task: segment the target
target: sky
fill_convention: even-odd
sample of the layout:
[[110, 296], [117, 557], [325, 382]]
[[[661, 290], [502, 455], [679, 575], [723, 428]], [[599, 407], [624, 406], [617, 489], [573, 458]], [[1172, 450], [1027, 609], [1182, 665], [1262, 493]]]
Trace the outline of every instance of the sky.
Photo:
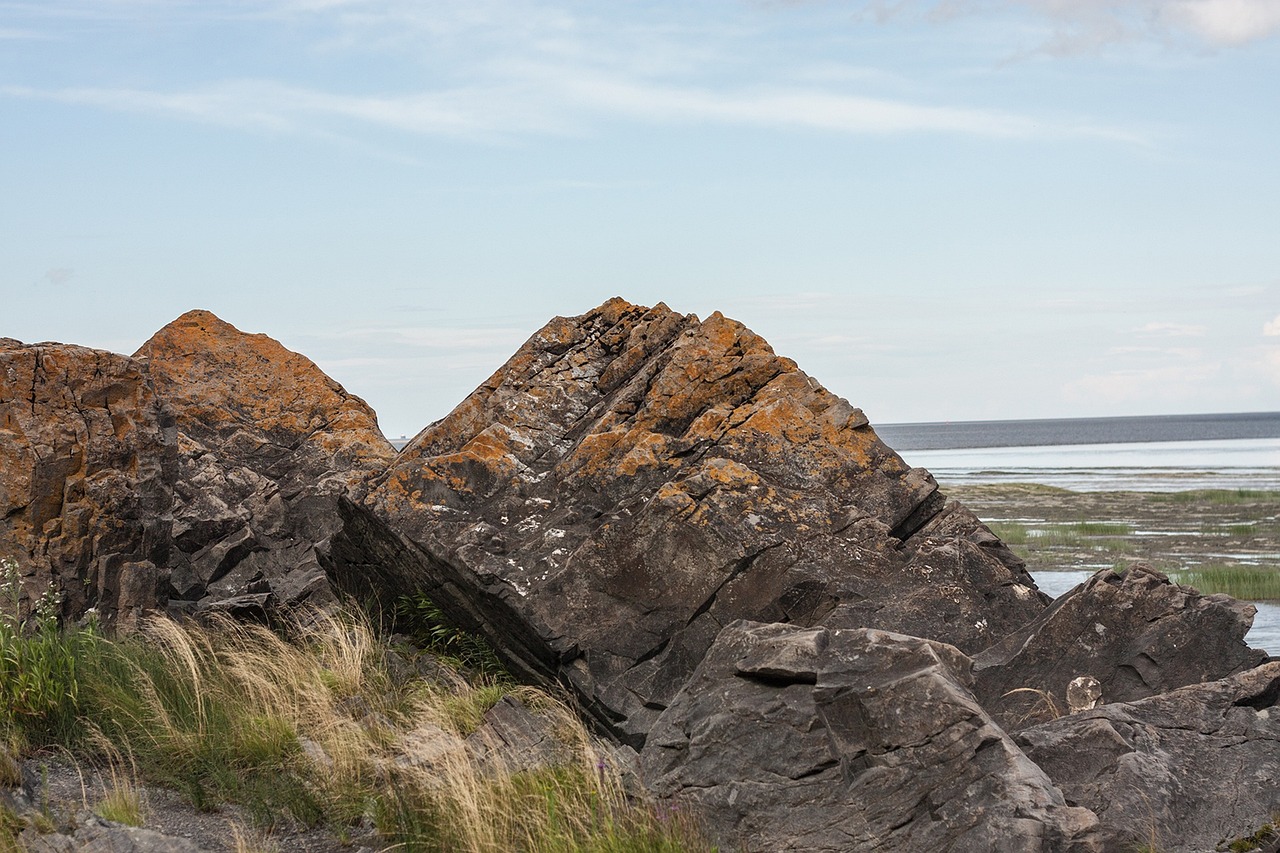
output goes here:
[[447, 413], [552, 316], [582, 314], [614, 295], [705, 317], [716, 310], [741, 321], [876, 423], [1280, 410], [1280, 0], [755, 0], [532, 2], [521, 0], [0, 0], [0, 336], [76, 343], [129, 353], [186, 309], [205, 308], [247, 332], [264, 332], [305, 355], [376, 409], [388, 436], [410, 435]]

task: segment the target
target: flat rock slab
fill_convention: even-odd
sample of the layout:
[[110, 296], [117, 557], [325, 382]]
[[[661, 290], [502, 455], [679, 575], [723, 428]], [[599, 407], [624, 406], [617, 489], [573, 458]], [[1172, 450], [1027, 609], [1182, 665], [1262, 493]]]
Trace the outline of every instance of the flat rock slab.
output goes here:
[[1133, 849], [1139, 843], [1170, 853], [1216, 850], [1221, 843], [1252, 835], [1280, 812], [1280, 662], [1269, 662], [1255, 669], [1214, 682], [1187, 686], [1162, 695], [1128, 703], [1111, 704], [1026, 729], [1015, 736], [1027, 755], [1044, 769], [1071, 803], [1091, 809], [1098, 816], [1107, 850]]
[[424, 592], [465, 627], [482, 631], [518, 671], [570, 684], [584, 709], [615, 736], [637, 748], [724, 625], [738, 618], [885, 628], [943, 640], [976, 652], [1039, 614], [1046, 602], [1021, 564], [975, 517], [944, 499], [928, 472], [910, 467], [878, 438], [861, 411], [828, 391], [740, 324], [715, 313], [704, 322], [659, 306], [647, 308], [613, 300], [586, 315], [554, 319], [448, 416], [419, 434], [375, 485], [367, 504], [426, 554], [422, 580], [404, 579], [403, 592]]
[[1251, 669], [1268, 658], [1265, 652], [1247, 647], [1243, 639], [1252, 624], [1255, 607], [1223, 595], [1201, 595], [1197, 591], [1171, 582], [1166, 575], [1137, 563], [1122, 574], [1106, 569], [1058, 599], [1035, 620], [975, 657], [975, 691], [982, 703], [1009, 730], [1045, 721], [1068, 709], [1068, 685], [1079, 677], [1093, 677], [1101, 688], [1100, 702], [1127, 702]]
[[718, 840], [732, 849], [755, 851], [1100, 851], [1093, 833], [1097, 819], [1087, 810], [1069, 807], [1058, 789], [991, 719], [968, 690], [970, 661], [958, 649], [941, 643], [879, 631], [810, 628], [739, 621], [724, 629], [690, 680], [653, 729], [641, 754], [642, 772], [651, 791], [702, 813]]

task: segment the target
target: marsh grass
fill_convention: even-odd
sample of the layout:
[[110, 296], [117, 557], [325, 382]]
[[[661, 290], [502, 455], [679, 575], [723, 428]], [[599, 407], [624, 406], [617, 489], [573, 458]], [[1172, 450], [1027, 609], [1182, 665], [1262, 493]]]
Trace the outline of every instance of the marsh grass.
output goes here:
[[1153, 494], [1150, 499], [1155, 502], [1226, 504], [1280, 503], [1280, 491], [1254, 490], [1245, 489], [1225, 490], [1202, 489]]
[[1280, 569], [1254, 566], [1234, 565], [1206, 565], [1186, 570], [1170, 572], [1170, 578], [1177, 583], [1194, 587], [1203, 593], [1224, 593], [1241, 600], [1270, 601], [1280, 600]]
[[991, 522], [987, 526], [1008, 545], [1041, 548], [1064, 547], [1088, 547], [1097, 550], [1126, 552], [1132, 547], [1122, 538], [1133, 534], [1133, 525], [1123, 522], [1077, 521], [1061, 523], [1039, 522], [1031, 524], [1022, 522]]
[[[219, 618], [202, 627], [159, 618], [144, 624], [140, 637], [114, 640], [73, 630], [61, 634], [74, 654], [75, 702], [71, 709], [48, 705], [0, 718], [0, 735], [31, 750], [60, 745], [86, 761], [121, 769], [98, 812], [122, 823], [142, 818], [134, 782], [165, 785], [185, 794], [197, 808], [212, 810], [227, 802], [239, 803], [263, 829], [285, 822], [326, 826], [340, 834], [370, 818], [393, 849], [480, 851], [678, 851], [711, 849], [686, 818], [677, 820], [622, 795], [619, 774], [603, 759], [577, 717], [562, 703], [545, 693], [482, 677], [469, 681], [455, 675], [440, 681], [389, 674], [388, 648], [366, 618], [348, 612], [299, 618], [280, 633]], [[566, 748], [562, 767], [503, 767], [501, 743], [482, 750], [473, 744], [488, 709], [510, 692], [528, 707], [545, 718]]]

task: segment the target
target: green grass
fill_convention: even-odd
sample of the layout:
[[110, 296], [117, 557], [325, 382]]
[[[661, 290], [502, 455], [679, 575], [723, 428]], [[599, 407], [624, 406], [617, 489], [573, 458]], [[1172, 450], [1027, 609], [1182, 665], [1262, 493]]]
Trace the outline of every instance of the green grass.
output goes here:
[[[63, 631], [43, 623], [10, 633], [7, 647], [16, 681], [57, 687], [0, 693], [0, 743], [26, 749], [63, 748], [82, 761], [112, 767], [115, 784], [98, 805], [99, 814], [125, 823], [139, 822], [138, 784], [162, 784], [184, 793], [197, 808], [213, 810], [228, 802], [240, 803], [265, 828], [287, 817], [308, 825], [325, 825], [338, 836], [371, 818], [394, 850], [422, 850], [638, 853], [713, 850], [685, 815], [676, 819], [624, 794], [619, 774], [602, 758], [575, 714], [547, 694], [480, 676], [469, 682], [456, 673], [441, 681], [390, 675], [388, 646], [361, 615], [340, 614], [302, 618], [280, 633], [223, 619], [203, 627], [156, 618], [137, 637], [113, 639], [75, 628]], [[473, 753], [462, 738], [481, 729], [484, 711], [512, 691], [534, 712], [544, 716], [566, 752], [561, 765], [514, 772]], [[28, 664], [49, 677], [41, 681], [24, 680]], [[124, 782], [113, 770], [127, 765], [131, 771]], [[0, 853], [8, 831], [0, 825]]]
[[1225, 490], [1204, 489], [1154, 494], [1150, 498], [1155, 502], [1224, 504], [1249, 504], [1263, 502], [1280, 503], [1280, 491], [1253, 490], [1245, 489]]
[[1038, 522], [1031, 524], [1020, 522], [992, 522], [987, 525], [1002, 541], [1009, 545], [1032, 547], [1036, 549], [1055, 547], [1089, 547], [1101, 550], [1117, 550], [1126, 551], [1130, 547], [1120, 539], [1133, 533], [1132, 525], [1121, 522], [1079, 521], [1062, 523]]
[[1261, 601], [1280, 600], [1280, 569], [1261, 567], [1233, 565], [1207, 565], [1186, 570], [1169, 572], [1170, 578], [1180, 584], [1192, 586], [1204, 593], [1225, 593], [1238, 599]]

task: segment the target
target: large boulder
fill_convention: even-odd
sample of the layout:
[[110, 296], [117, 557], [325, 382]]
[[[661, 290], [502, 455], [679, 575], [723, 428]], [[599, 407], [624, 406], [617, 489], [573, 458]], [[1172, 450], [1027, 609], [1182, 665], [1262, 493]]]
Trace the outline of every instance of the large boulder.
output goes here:
[[[1048, 773], [1070, 803], [1091, 809], [1099, 818], [1106, 850], [1145, 849], [1182, 853], [1226, 849], [1221, 843], [1250, 837], [1280, 814], [1280, 709], [1280, 662], [1272, 662], [1225, 679], [1189, 686], [1135, 702], [1111, 704], [1026, 729], [1015, 736], [1029, 757]], [[1258, 849], [1244, 845], [1229, 849]]]
[[0, 338], [0, 557], [17, 563], [23, 576], [20, 607], [25, 611], [33, 600], [51, 590], [61, 597], [61, 614], [72, 619], [95, 607], [108, 624], [164, 605], [167, 591], [162, 568], [169, 557], [172, 491], [175, 473], [175, 437], [172, 418], [158, 400], [145, 363], [104, 351], [54, 343], [27, 345]]
[[913, 469], [879, 440], [860, 410], [832, 394], [740, 324], [716, 313], [705, 321], [660, 306], [646, 308], [615, 299], [580, 317], [554, 319], [448, 416], [421, 432], [377, 482], [366, 503], [424, 553], [420, 572], [401, 583], [427, 594], [464, 626], [483, 631], [518, 670], [568, 682], [595, 720], [635, 747], [686, 680], [721, 628], [737, 618], [881, 628], [938, 639], [975, 653], [1039, 614], [1046, 602], [1021, 564], [972, 514], [947, 502], [926, 470]]
[[331, 539], [343, 530], [342, 500], [361, 497], [364, 482], [394, 459], [394, 449], [379, 430], [373, 409], [326, 375], [311, 361], [262, 334], [246, 334], [207, 311], [190, 311], [163, 327], [134, 356], [147, 361], [158, 392], [176, 414], [180, 460], [174, 511], [174, 555], [171, 582], [176, 598], [250, 610], [273, 601], [288, 606], [329, 602], [333, 594], [324, 567]]
[[1097, 820], [1087, 810], [1068, 807], [1061, 793], [988, 716], [968, 690], [970, 660], [951, 645], [867, 629], [806, 628], [743, 621], [725, 627], [694, 674], [653, 729], [641, 754], [641, 769], [650, 790], [700, 814], [716, 838], [728, 848], [755, 851], [940, 850], [971, 851], [1099, 851], [1093, 832]]
[[1078, 678], [1093, 678], [1101, 692], [1098, 702], [1127, 702], [1251, 669], [1268, 658], [1265, 652], [1249, 648], [1243, 640], [1252, 623], [1255, 607], [1223, 595], [1200, 595], [1195, 589], [1172, 583], [1167, 576], [1140, 563], [1121, 573], [1106, 568], [1063, 596], [1033, 621], [975, 657], [976, 694], [1006, 728], [1015, 729], [1046, 720], [1069, 709], [1068, 686]]

